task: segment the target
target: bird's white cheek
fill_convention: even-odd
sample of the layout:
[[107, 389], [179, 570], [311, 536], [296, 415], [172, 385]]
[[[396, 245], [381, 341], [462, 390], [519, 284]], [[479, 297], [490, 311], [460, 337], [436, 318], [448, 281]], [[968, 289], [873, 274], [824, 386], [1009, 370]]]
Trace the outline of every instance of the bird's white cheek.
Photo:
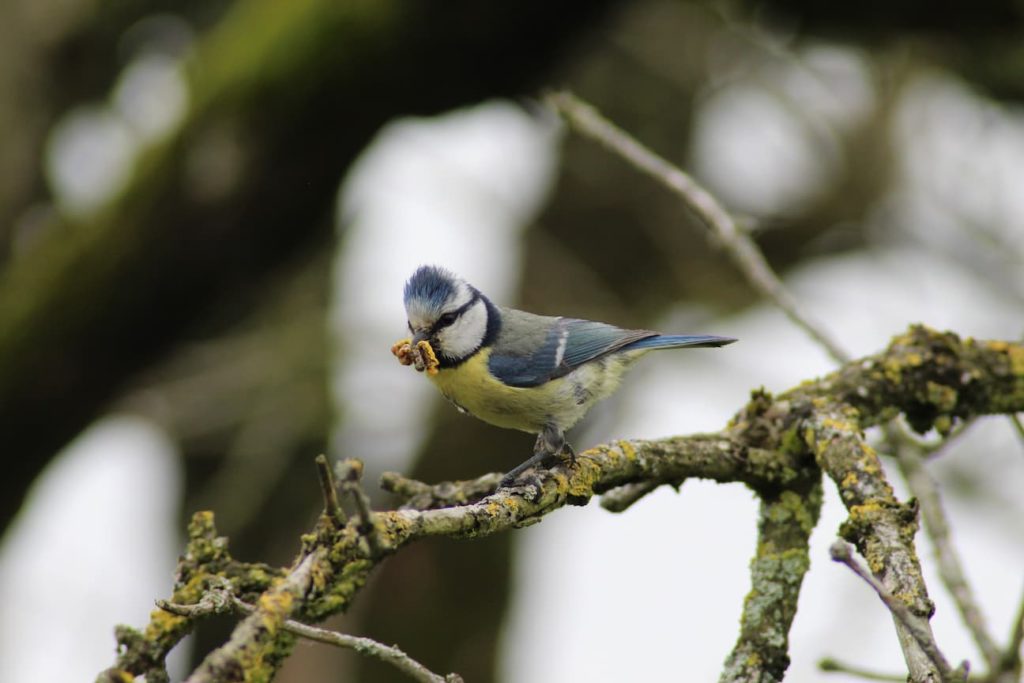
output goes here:
[[487, 322], [487, 312], [484, 304], [481, 300], [471, 307], [461, 315], [457, 321], [437, 334], [438, 341], [444, 355], [454, 359], [461, 359], [467, 357], [477, 350], [482, 343], [486, 332]]

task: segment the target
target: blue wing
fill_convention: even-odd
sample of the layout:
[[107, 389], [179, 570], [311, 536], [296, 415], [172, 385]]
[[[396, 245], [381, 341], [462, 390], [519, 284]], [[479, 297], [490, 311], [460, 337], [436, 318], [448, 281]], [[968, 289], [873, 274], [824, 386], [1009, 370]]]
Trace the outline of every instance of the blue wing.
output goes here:
[[691, 347], [720, 347], [735, 342], [735, 338], [710, 335], [662, 335], [658, 334], [626, 345], [623, 350], [676, 348]]
[[489, 363], [490, 372], [507, 385], [518, 387], [533, 387], [565, 375], [585, 363], [632, 344], [659, 337], [656, 332], [644, 330], [627, 330], [603, 323], [559, 317], [549, 328], [541, 343], [528, 353], [517, 353], [515, 345], [499, 343], [492, 351]]

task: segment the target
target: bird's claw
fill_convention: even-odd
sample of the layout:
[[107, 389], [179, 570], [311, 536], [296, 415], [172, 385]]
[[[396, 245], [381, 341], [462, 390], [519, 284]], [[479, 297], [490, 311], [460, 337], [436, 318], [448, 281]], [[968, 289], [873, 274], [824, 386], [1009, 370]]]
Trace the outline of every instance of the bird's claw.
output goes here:
[[496, 492], [504, 490], [522, 491], [521, 495], [527, 500], [534, 501], [538, 498], [542, 489], [542, 479], [538, 474], [525, 472], [515, 476], [506, 475], [499, 483]]
[[577, 454], [573, 447], [567, 442], [565, 442], [561, 451], [569, 456], [569, 465], [572, 467], [576, 467], [577, 463]]

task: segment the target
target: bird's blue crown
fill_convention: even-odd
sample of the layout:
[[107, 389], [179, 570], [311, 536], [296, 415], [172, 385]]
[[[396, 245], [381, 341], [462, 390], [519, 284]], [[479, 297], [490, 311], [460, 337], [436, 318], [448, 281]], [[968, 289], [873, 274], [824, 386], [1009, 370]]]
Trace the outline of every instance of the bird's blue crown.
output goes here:
[[447, 270], [436, 266], [426, 265], [418, 268], [406, 283], [404, 290], [404, 300], [407, 304], [414, 301], [438, 311], [455, 293], [457, 279], [455, 275]]

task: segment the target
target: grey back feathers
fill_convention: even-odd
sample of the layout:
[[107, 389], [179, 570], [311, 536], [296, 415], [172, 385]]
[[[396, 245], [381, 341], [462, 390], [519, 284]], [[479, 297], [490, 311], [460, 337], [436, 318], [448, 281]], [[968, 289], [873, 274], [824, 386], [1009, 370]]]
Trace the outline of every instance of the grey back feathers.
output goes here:
[[502, 308], [503, 315], [502, 326], [489, 359], [489, 368], [494, 375], [510, 386], [532, 387], [566, 375], [586, 363], [618, 350], [634, 342], [651, 337], [657, 337], [658, 333], [645, 330], [627, 330], [603, 323], [569, 318], [544, 317]]

